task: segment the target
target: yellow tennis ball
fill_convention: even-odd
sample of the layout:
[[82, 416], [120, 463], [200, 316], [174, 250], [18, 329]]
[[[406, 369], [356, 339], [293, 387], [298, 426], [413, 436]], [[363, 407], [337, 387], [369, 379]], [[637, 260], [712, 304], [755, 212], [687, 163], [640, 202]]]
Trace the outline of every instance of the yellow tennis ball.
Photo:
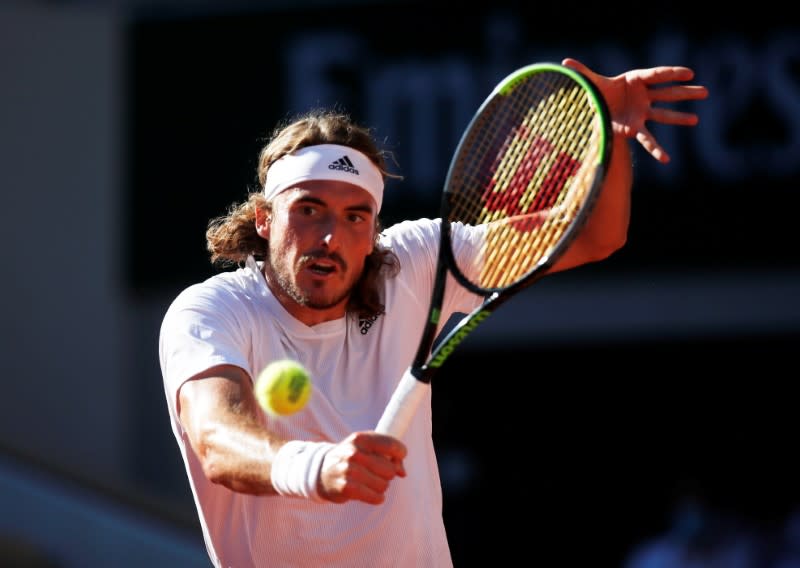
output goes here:
[[271, 362], [258, 375], [255, 387], [255, 395], [262, 408], [272, 416], [284, 416], [292, 414], [302, 409], [308, 401], [311, 394], [312, 387], [309, 373], [301, 363], [290, 359], [282, 359]]

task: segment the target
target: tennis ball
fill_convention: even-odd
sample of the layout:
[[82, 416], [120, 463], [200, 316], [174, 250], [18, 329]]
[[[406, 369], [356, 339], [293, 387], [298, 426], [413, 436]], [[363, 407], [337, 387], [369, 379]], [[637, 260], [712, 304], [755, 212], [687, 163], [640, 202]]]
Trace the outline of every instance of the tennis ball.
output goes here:
[[258, 375], [255, 387], [255, 395], [261, 407], [269, 414], [273, 416], [284, 416], [292, 414], [302, 409], [306, 404], [311, 394], [312, 387], [309, 373], [301, 363], [290, 359], [282, 359], [271, 362]]

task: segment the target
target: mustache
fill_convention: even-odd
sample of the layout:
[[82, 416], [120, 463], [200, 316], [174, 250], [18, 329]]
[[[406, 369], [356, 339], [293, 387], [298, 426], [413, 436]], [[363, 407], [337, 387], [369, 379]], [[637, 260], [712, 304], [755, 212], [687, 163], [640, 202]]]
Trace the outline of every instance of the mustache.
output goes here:
[[336, 252], [330, 253], [323, 250], [314, 250], [302, 255], [299, 260], [301, 265], [306, 265], [318, 260], [328, 260], [338, 265], [341, 270], [346, 270], [347, 264], [345, 260]]

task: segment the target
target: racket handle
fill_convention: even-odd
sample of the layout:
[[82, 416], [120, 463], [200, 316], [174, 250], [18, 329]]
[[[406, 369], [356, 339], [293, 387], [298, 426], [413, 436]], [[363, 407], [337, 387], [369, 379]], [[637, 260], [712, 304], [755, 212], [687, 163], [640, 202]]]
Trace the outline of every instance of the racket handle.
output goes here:
[[430, 389], [430, 384], [420, 381], [414, 376], [409, 368], [403, 375], [375, 429], [378, 433], [387, 434], [399, 438], [403, 437], [411, 422], [419, 405]]

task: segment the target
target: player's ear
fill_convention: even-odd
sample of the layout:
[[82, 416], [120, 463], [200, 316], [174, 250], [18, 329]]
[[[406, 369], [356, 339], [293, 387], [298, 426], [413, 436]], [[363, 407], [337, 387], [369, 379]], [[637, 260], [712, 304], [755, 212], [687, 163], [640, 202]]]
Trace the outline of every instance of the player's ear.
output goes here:
[[255, 225], [258, 236], [268, 240], [269, 233], [269, 229], [271, 218], [271, 211], [264, 207], [256, 207], [255, 212]]

